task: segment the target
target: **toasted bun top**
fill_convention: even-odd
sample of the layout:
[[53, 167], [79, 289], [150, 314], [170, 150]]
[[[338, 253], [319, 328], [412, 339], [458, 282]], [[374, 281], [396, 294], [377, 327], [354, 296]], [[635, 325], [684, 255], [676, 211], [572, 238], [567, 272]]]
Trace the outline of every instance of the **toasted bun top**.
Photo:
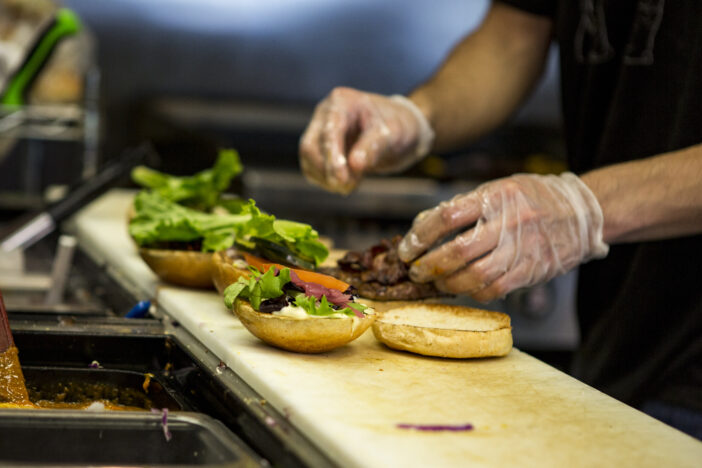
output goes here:
[[378, 321], [391, 324], [451, 330], [478, 331], [490, 331], [505, 328], [511, 328], [509, 315], [499, 312], [485, 310], [462, 306], [438, 304], [419, 303], [417, 304], [405, 305], [387, 310], [379, 317]]
[[461, 306], [434, 304], [416, 304], [398, 307], [384, 311], [373, 325], [373, 332], [377, 339], [391, 348], [429, 356], [452, 358], [477, 358], [507, 355], [512, 347], [510, 317], [502, 313]]

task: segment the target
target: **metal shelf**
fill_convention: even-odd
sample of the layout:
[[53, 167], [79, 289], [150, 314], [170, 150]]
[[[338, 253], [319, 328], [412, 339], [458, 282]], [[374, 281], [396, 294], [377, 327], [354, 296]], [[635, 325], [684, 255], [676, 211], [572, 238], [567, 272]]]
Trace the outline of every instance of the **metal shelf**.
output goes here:
[[57, 105], [29, 105], [18, 108], [14, 107], [0, 106], [0, 138], [5, 139], [11, 138], [16, 139], [20, 138], [41, 140], [60, 141], [82, 141], [84, 137], [84, 121], [86, 112], [82, 106], [71, 104], [61, 104]]
[[41, 178], [40, 168], [46, 159], [52, 157], [51, 151], [47, 150], [49, 145], [62, 144], [77, 145], [75, 158], [80, 162], [80, 173], [76, 182], [88, 180], [96, 175], [99, 162], [99, 141], [100, 115], [98, 106], [100, 74], [96, 68], [92, 68], [85, 74], [84, 99], [78, 103], [13, 106], [0, 106], [0, 168], [19, 142], [23, 144], [23, 154], [19, 167], [15, 167], [17, 181], [22, 181], [19, 188], [0, 191], [0, 205], [6, 207], [13, 205], [21, 209], [36, 207], [43, 202], [45, 185]]

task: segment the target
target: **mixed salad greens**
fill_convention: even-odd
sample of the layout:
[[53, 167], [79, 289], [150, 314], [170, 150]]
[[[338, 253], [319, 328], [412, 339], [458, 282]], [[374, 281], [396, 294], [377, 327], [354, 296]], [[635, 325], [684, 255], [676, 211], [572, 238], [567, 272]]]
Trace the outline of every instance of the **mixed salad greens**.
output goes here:
[[231, 180], [244, 170], [238, 152], [232, 149], [221, 149], [213, 167], [190, 176], [175, 176], [163, 173], [145, 166], [138, 166], [133, 169], [131, 175], [133, 181], [141, 186], [161, 195], [165, 199], [192, 208], [202, 211], [208, 211], [219, 205], [227, 205], [226, 201], [222, 199], [222, 193], [229, 187]]
[[237, 298], [249, 301], [254, 310], [265, 313], [271, 313], [289, 305], [302, 308], [307, 314], [312, 316], [327, 317], [341, 314], [353, 317], [364, 318], [364, 311], [369, 308], [362, 304], [353, 302], [354, 296], [351, 292], [342, 292], [328, 289], [316, 284], [312, 284], [302, 280], [296, 275], [295, 271], [288, 268], [269, 268], [264, 274], [254, 267], [249, 267], [251, 274], [247, 277], [241, 276], [237, 281], [226, 288], [224, 292], [224, 301], [227, 308], [232, 308]]
[[[138, 193], [134, 202], [135, 215], [130, 222], [129, 231], [139, 246], [154, 247], [170, 243], [198, 243], [202, 251], [220, 251], [234, 246], [266, 257], [272, 260], [304, 268], [313, 269], [326, 259], [329, 250], [319, 240], [317, 231], [307, 224], [279, 219], [260, 210], [252, 199], [247, 200], [223, 198], [222, 194], [228, 187], [232, 178], [244, 170], [238, 155], [234, 150], [223, 150], [213, 168], [188, 177], [172, 176], [143, 167], [134, 168], [132, 179], [148, 188]], [[217, 207], [226, 208], [216, 213], [212, 211]]]

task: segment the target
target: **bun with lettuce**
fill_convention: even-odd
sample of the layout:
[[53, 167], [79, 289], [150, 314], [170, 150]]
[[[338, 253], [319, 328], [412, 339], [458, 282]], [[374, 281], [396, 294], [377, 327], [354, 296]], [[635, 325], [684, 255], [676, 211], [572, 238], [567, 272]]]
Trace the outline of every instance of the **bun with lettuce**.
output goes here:
[[144, 167], [135, 168], [132, 178], [146, 188], [137, 194], [130, 217], [129, 232], [139, 247], [139, 254], [160, 278], [168, 282], [191, 287], [211, 287], [214, 268], [212, 254], [234, 247], [261, 254], [272, 260], [304, 268], [314, 269], [328, 256], [328, 249], [319, 241], [317, 232], [309, 225], [276, 218], [259, 210], [254, 201], [222, 196], [222, 192], [228, 187], [232, 178], [241, 172], [242, 167], [237, 153], [230, 149], [221, 152], [214, 167], [189, 177], [170, 176]]
[[288, 268], [278, 264], [266, 263], [263, 259], [248, 255], [248, 274], [241, 274], [236, 281], [224, 290], [224, 301], [226, 306], [234, 311], [245, 327], [254, 335], [270, 345], [290, 351], [305, 353], [318, 353], [328, 351], [344, 345], [357, 338], [368, 329], [375, 319], [375, 313], [372, 309], [356, 301], [357, 297], [353, 288], [336, 278], [310, 271]]

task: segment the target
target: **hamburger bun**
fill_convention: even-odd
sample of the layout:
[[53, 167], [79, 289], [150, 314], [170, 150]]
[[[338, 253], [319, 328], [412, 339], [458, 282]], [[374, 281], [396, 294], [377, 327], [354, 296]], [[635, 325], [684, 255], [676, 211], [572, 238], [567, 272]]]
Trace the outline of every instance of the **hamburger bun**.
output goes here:
[[360, 296], [357, 301], [373, 308], [375, 312], [381, 316], [385, 312], [399, 308], [410, 307], [425, 304], [433, 304], [437, 305], [441, 304], [442, 298], [431, 298], [419, 300], [384, 300], [370, 299]]
[[390, 348], [411, 352], [423, 355], [450, 358], [475, 358], [507, 355], [512, 347], [512, 339], [510, 319], [508, 314], [462, 306], [451, 305], [414, 303], [387, 310], [381, 313], [373, 325], [373, 332], [376, 338]]
[[356, 339], [368, 329], [376, 318], [374, 314], [367, 315], [363, 318], [348, 317], [344, 318], [337, 318], [311, 317], [304, 319], [300, 319], [255, 311], [247, 300], [236, 299], [233, 310], [242, 323], [254, 336], [271, 345], [285, 350], [303, 353], [319, 353], [329, 351], [344, 345]]
[[221, 295], [228, 286], [234, 283], [242, 276], [247, 276], [250, 272], [245, 268], [235, 267], [236, 255], [232, 249], [229, 250], [216, 252], [212, 254], [212, 282], [219, 293]]
[[212, 274], [213, 268], [212, 253], [196, 251], [144, 248], [139, 248], [139, 253], [142, 258], [160, 279], [166, 282], [182, 286], [198, 288], [212, 288]]

